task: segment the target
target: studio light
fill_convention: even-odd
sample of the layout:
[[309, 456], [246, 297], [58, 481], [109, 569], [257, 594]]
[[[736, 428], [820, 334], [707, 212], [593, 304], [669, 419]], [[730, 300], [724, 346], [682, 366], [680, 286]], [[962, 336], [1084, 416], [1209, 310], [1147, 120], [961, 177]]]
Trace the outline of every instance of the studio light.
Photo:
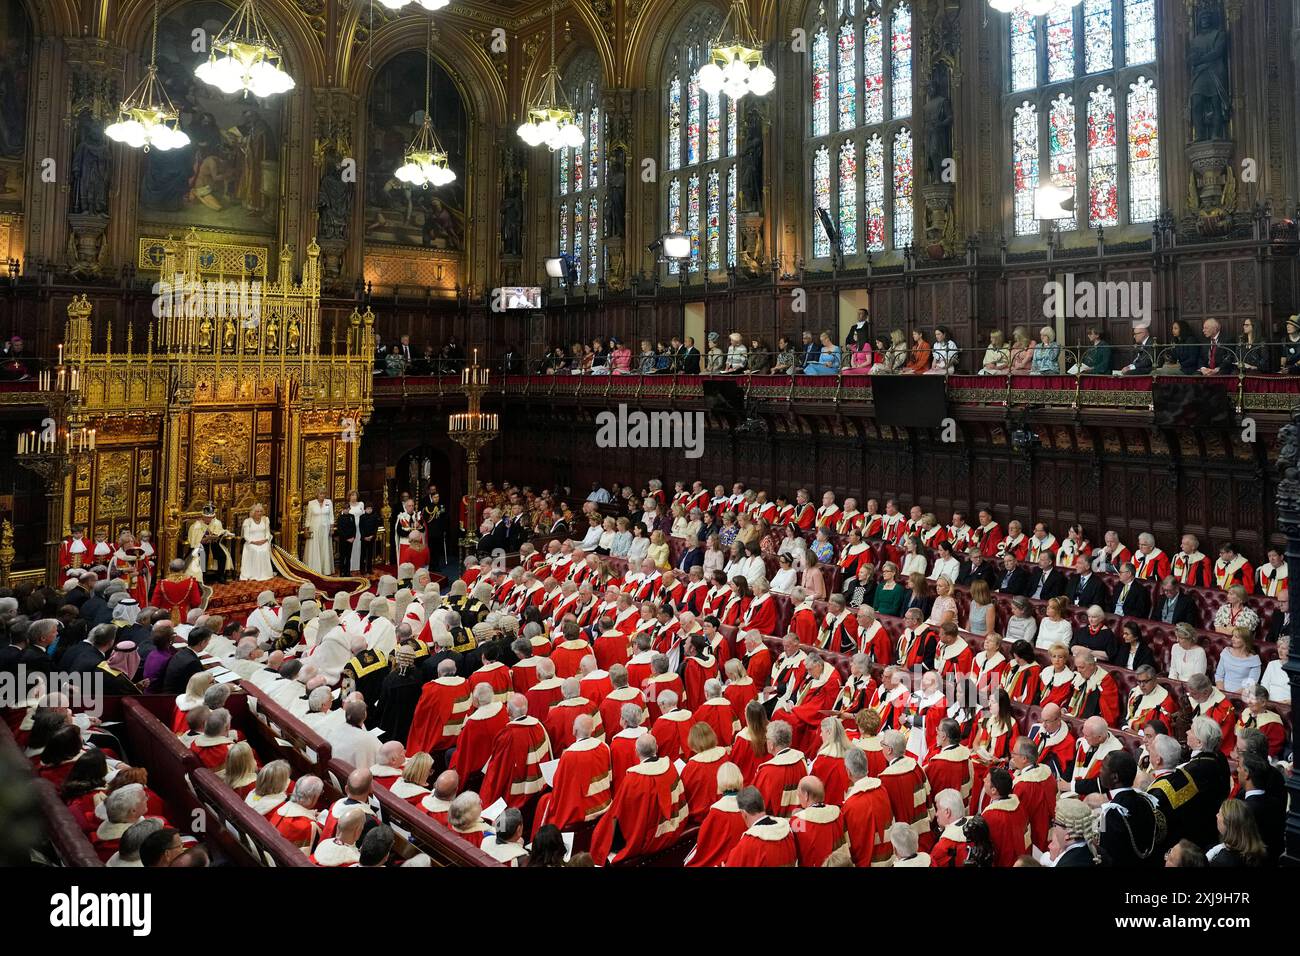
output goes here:
[[672, 260], [683, 260], [689, 258], [691, 254], [691, 235], [680, 233], [669, 233], [662, 237], [662, 249], [665, 258]]

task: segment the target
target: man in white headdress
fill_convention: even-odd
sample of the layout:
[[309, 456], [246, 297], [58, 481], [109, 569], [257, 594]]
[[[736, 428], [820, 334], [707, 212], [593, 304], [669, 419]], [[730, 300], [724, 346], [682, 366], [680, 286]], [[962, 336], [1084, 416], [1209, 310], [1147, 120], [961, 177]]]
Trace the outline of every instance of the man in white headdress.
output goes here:
[[279, 636], [281, 631], [280, 610], [276, 605], [274, 593], [269, 590], [264, 590], [257, 596], [257, 605], [249, 615], [247, 621], [247, 626], [256, 628], [259, 633], [259, 643], [264, 647], [271, 647]]
[[303, 560], [311, 569], [323, 575], [334, 575], [334, 513], [333, 502], [328, 498], [324, 488], [320, 488], [315, 499], [309, 501], [307, 506], [306, 527], [307, 538], [304, 550]]
[[308, 659], [325, 679], [331, 687], [338, 685], [342, 670], [353, 655], [350, 637], [339, 624], [338, 614], [331, 610], [323, 613], [316, 619], [318, 642], [308, 653]]

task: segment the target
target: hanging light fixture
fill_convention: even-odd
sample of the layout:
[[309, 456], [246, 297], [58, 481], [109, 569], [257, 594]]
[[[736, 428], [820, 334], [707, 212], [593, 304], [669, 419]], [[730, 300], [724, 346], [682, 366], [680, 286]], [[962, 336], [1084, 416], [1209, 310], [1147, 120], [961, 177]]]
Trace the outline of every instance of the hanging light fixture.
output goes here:
[[117, 121], [105, 127], [105, 133], [110, 139], [147, 152], [152, 146], [164, 151], [186, 146], [190, 141], [188, 135], [179, 128], [179, 114], [157, 77], [156, 55], [158, 26], [158, 0], [154, 0], [153, 29], [150, 61], [144, 79], [120, 105]]
[[748, 93], [763, 97], [775, 87], [775, 73], [763, 63], [762, 52], [748, 19], [744, 0], [732, 0], [730, 10], [721, 27], [718, 40], [710, 49], [710, 61], [700, 68], [697, 77], [701, 89], [712, 97], [722, 92], [733, 99], [740, 99]]
[[396, 11], [412, 2], [416, 2], [422, 7], [432, 13], [449, 5], [449, 0], [377, 0], [381, 5], [388, 9]]
[[584, 134], [564, 96], [555, 65], [555, 4], [553, 0], [551, 10], [550, 64], [537, 98], [529, 107], [526, 121], [517, 128], [520, 137], [530, 146], [545, 145], [552, 151], [567, 147], [576, 147], [584, 143]]
[[404, 154], [404, 164], [395, 171], [396, 177], [401, 181], [427, 189], [431, 185], [438, 188], [455, 180], [457, 174], [449, 168], [447, 153], [441, 147], [433, 130], [430, 114], [432, 47], [432, 20], [430, 20], [429, 38], [426, 44], [426, 69], [425, 102], [422, 125], [416, 136]]
[[260, 98], [276, 95], [294, 88], [296, 81], [284, 70], [281, 56], [255, 7], [255, 0], [241, 0], [240, 5], [212, 43], [210, 58], [194, 70], [198, 78], [228, 94], [244, 91]]
[[990, 6], [997, 11], [1007, 13], [1020, 13], [1035, 16], [1047, 15], [1068, 10], [1079, 4], [1083, 0], [989, 0]]

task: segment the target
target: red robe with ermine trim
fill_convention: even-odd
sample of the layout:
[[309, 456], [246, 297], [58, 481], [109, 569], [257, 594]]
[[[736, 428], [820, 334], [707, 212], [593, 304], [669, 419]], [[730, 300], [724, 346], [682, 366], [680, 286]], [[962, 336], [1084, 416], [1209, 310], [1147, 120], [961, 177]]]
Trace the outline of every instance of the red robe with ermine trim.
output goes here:
[[687, 760], [681, 772], [681, 779], [685, 790], [688, 807], [688, 818], [691, 823], [698, 823], [703, 820], [718, 795], [717, 784], [717, 773], [722, 764], [727, 761], [728, 755], [727, 750], [721, 746], [715, 747], [692, 756]]
[[153, 597], [153, 605], [168, 612], [173, 625], [184, 623], [190, 611], [202, 605], [202, 597], [198, 581], [192, 577], [183, 573], [176, 573], [160, 579], [155, 587]]
[[737, 681], [728, 681], [723, 691], [723, 695], [731, 705], [737, 728], [743, 724], [744, 716], [747, 705], [758, 697], [759, 687], [752, 679], [747, 676]]
[[946, 789], [953, 789], [959, 792], [964, 802], [970, 799], [973, 775], [971, 753], [968, 748], [959, 744], [932, 750], [925, 759], [923, 764], [931, 793], [936, 794]]
[[486, 683], [493, 688], [494, 699], [503, 702], [512, 690], [510, 668], [498, 661], [486, 663], [471, 674], [469, 678], [471, 689], [481, 683]]
[[304, 807], [298, 803], [288, 802], [278, 807], [271, 813], [269, 820], [272, 826], [291, 843], [309, 853], [321, 829], [316, 817], [316, 811]]
[[425, 684], [415, 710], [406, 744], [409, 753], [427, 752], [431, 753], [446, 749], [455, 744], [463, 723], [471, 708], [471, 688], [468, 680], [453, 675], [438, 678]]
[[690, 724], [701, 722], [708, 724], [714, 731], [718, 743], [724, 747], [730, 747], [741, 725], [730, 700], [725, 696], [706, 700], [695, 709]]
[[558, 701], [552, 704], [543, 722], [555, 753], [562, 753], [575, 742], [573, 724], [578, 717], [585, 715], [593, 719], [592, 739], [603, 739], [604, 733], [598, 706], [583, 696]]
[[712, 656], [699, 657], [691, 656], [686, 659], [683, 671], [683, 680], [685, 691], [682, 706], [693, 708], [700, 706], [705, 700], [704, 686], [707, 681], [719, 678], [720, 666], [719, 660]]
[[622, 784], [617, 788], [611, 808], [601, 817], [592, 836], [591, 855], [600, 864], [626, 862], [662, 851], [678, 840], [684, 827], [688, 812], [682, 785], [671, 761], [663, 756], [630, 768]]
[[775, 816], [788, 817], [798, 805], [798, 783], [808, 772], [803, 752], [793, 748], [786, 748], [758, 767], [753, 784], [762, 794], [766, 810]]
[[759, 767], [770, 759], [770, 755], [765, 753], [760, 758], [752, 743], [750, 730], [746, 727], [742, 727], [733, 742], [729, 758], [740, 769], [744, 783], [748, 786], [754, 783]]
[[860, 868], [888, 866], [893, 858], [893, 850], [887, 834], [894, 821], [889, 793], [877, 777], [866, 777], [850, 785], [841, 808], [854, 866]]
[[456, 750], [450, 767], [457, 772], [463, 787], [472, 775], [482, 771], [492, 753], [493, 745], [497, 735], [509, 722], [509, 716], [504, 704], [495, 701], [491, 704], [478, 708], [465, 719], [456, 741]]
[[581, 823], [597, 819], [608, 809], [612, 801], [610, 751], [605, 744], [591, 737], [572, 744], [561, 756], [554, 776], [552, 789], [541, 798], [535, 818], [534, 832], [543, 825], [552, 824], [562, 830], [569, 830]]
[[805, 681], [799, 689], [794, 707], [788, 710], [780, 708], [774, 716], [790, 721], [794, 734], [793, 746], [806, 752], [814, 752], [820, 745], [820, 725], [825, 716], [824, 712], [833, 710], [842, 683], [838, 671], [828, 663], [823, 663], [823, 672], [818, 680]]
[[845, 823], [840, 808], [832, 804], [822, 804], [799, 809], [792, 817], [790, 824], [797, 850], [798, 866], [803, 867], [820, 867], [830, 855], [847, 841]]
[[693, 723], [690, 711], [680, 708], [670, 712], [664, 713], [654, 721], [651, 731], [658, 744], [658, 754], [662, 757], [666, 757], [674, 762], [690, 752], [687, 743], [689, 730]]
[[1018, 797], [1029, 824], [1031, 845], [1041, 851], [1046, 851], [1057, 798], [1056, 778], [1051, 769], [1043, 764], [1036, 764], [1014, 774], [1013, 781], [1013, 793]]
[[929, 809], [929, 785], [924, 773], [911, 756], [904, 756], [893, 761], [882, 770], [879, 777], [889, 794], [892, 812], [896, 821], [909, 824], [921, 837], [929, 833], [930, 814]]
[[798, 865], [798, 850], [789, 821], [781, 816], [765, 816], [748, 828], [728, 855], [724, 864], [727, 868], [746, 867], [790, 867]]
[[709, 808], [699, 831], [695, 847], [685, 860], [685, 867], [721, 867], [747, 829], [743, 816], [740, 812], [734, 795], [727, 795], [716, 800]]
[[994, 866], [1011, 868], [1019, 857], [1028, 852], [1031, 844], [1031, 833], [1027, 814], [1020, 804], [1019, 798], [1013, 792], [1010, 796], [989, 802], [980, 813], [987, 824], [994, 851]]
[[837, 807], [841, 805], [849, 786], [849, 781], [843, 756], [821, 751], [814, 758], [809, 772], [822, 781], [824, 789], [824, 803]]
[[499, 799], [504, 799], [508, 807], [521, 808], [532, 798], [546, 787], [539, 765], [551, 759], [551, 749], [544, 727], [535, 717], [526, 715], [509, 722], [498, 734], [494, 741], [480, 793], [483, 804], [488, 807]]

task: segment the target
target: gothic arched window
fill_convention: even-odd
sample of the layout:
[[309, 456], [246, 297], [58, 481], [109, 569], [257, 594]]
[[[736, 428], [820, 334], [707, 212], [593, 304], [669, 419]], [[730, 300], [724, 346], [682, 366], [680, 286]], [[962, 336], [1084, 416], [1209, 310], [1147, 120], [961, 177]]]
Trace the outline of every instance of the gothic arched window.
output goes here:
[[813, 260], [828, 260], [832, 245], [815, 210], [825, 208], [837, 227], [845, 257], [906, 247], [914, 236], [913, 109], [913, 9], [907, 0], [820, 0], [808, 25], [809, 49], [809, 125], [805, 142], [812, 200], [807, 226]]
[[[691, 256], [686, 265], [689, 281], [701, 281], [705, 271], [715, 274], [735, 265], [738, 248], [737, 211], [738, 102], [722, 93], [711, 97], [698, 86], [697, 72], [708, 60], [709, 47], [716, 42], [723, 16], [712, 7], [697, 11], [682, 22], [669, 45], [664, 67], [663, 87], [666, 91], [664, 150], [660, 179], [665, 212], [664, 231], [691, 235]], [[668, 272], [678, 274], [678, 262], [669, 260]]]
[[1011, 230], [1015, 236], [1039, 235], [1041, 225], [1035, 214], [1035, 191], [1049, 183], [1075, 192], [1073, 216], [1057, 222], [1061, 230], [1106, 228], [1153, 221], [1159, 216], [1161, 199], [1156, 71], [1156, 0], [1085, 0], [1080, 6], [1039, 17], [1019, 13], [1007, 14], [1008, 84], [1004, 116], [1009, 133], [1012, 207]]
[[599, 280], [603, 265], [604, 136], [605, 117], [601, 109], [601, 72], [599, 60], [593, 52], [588, 51], [576, 57], [564, 74], [563, 88], [586, 136], [582, 146], [561, 148], [553, 155], [556, 172], [555, 189], [557, 200], [558, 247], [561, 253], [572, 257], [577, 276], [577, 286], [595, 285]]

